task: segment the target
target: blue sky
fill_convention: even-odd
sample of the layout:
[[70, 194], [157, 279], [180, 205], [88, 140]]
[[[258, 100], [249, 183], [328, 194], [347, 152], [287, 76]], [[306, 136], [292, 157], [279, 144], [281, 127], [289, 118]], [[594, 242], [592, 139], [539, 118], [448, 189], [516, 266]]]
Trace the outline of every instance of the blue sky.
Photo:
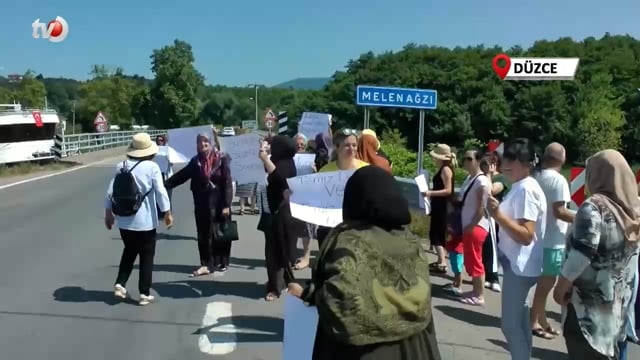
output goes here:
[[[117, 0], [95, 1], [65, 0], [1, 0], [2, 28], [0, 41], [0, 75], [23, 72], [28, 69], [54, 77], [58, 76], [86, 79], [92, 63], [123, 67], [127, 73], [135, 73], [151, 77], [149, 56], [152, 50], [168, 44], [177, 37], [192, 44], [198, 68], [210, 84], [243, 85], [254, 83], [272, 85], [299, 77], [324, 77], [342, 69], [348, 61], [369, 50], [376, 52], [399, 49], [408, 42], [452, 47], [480, 44], [510, 46], [518, 44], [528, 46], [538, 39], [555, 39], [564, 35], [581, 39], [588, 36], [600, 37], [607, 31], [614, 34], [629, 34], [640, 38], [640, 0], [539, 0], [535, 1], [479, 0], [404, 0], [395, 2], [376, 0], [278, 0], [266, 1], [250, 0], [236, 1], [214, 0]], [[38, 17], [44, 22], [59, 16], [66, 19], [71, 29], [67, 38], [62, 44], [32, 38], [31, 23]]]

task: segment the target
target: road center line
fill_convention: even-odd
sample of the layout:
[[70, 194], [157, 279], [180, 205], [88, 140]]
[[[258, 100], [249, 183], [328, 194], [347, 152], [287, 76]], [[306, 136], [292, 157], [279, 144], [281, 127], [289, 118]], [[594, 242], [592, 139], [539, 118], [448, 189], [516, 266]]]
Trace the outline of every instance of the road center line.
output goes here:
[[[201, 327], [203, 332], [199, 337], [198, 341], [198, 345], [201, 352], [211, 355], [224, 355], [232, 352], [237, 348], [236, 337], [236, 327], [231, 323], [232, 313], [232, 304], [225, 302], [212, 302], [207, 305], [205, 314], [203, 318]], [[224, 319], [224, 324], [219, 324], [221, 319]]]

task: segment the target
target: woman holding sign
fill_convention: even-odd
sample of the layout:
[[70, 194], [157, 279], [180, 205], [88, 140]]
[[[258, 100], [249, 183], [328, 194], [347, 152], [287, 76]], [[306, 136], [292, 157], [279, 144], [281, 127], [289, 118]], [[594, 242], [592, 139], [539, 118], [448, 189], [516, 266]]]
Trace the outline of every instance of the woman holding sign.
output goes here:
[[[356, 130], [348, 129], [339, 130], [334, 136], [333, 141], [334, 150], [332, 153], [332, 160], [317, 172], [327, 172], [345, 170], [355, 170], [369, 165], [368, 163], [358, 159], [358, 133]], [[316, 235], [318, 241], [320, 245], [331, 229], [323, 226], [319, 226]]]
[[271, 140], [270, 155], [265, 147], [260, 148], [259, 156], [263, 163], [268, 174], [266, 192], [272, 222], [269, 236], [265, 236], [265, 256], [268, 278], [265, 300], [272, 301], [279, 297], [282, 290], [294, 279], [293, 268], [296, 258], [298, 234], [304, 232], [304, 224], [292, 217], [288, 201], [289, 191], [287, 180], [297, 175], [294, 159], [296, 152], [296, 147], [293, 139], [282, 135], [277, 135]]
[[312, 360], [336, 359], [427, 360], [441, 360], [437, 343], [431, 305], [431, 289], [426, 252], [422, 248], [420, 239], [411, 233], [407, 228], [411, 221], [408, 203], [400, 191], [392, 175], [377, 166], [369, 166], [357, 170], [346, 183], [342, 210], [343, 222], [335, 228], [320, 249], [320, 254], [311, 280], [305, 289], [296, 283], [289, 284], [289, 293], [316, 307], [319, 315], [313, 351]]

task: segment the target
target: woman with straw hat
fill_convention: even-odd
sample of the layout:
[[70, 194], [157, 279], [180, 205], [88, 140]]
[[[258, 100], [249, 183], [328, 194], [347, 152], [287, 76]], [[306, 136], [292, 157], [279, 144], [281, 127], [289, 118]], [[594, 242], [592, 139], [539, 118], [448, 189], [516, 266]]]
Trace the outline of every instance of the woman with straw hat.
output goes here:
[[447, 273], [447, 268], [446, 257], [444, 248], [447, 237], [447, 220], [449, 199], [454, 192], [454, 173], [453, 169], [457, 166], [456, 155], [451, 150], [450, 146], [443, 144], [438, 144], [430, 153], [435, 163], [438, 170], [433, 177], [433, 182], [431, 190], [424, 192], [423, 196], [430, 198], [431, 209], [430, 213], [431, 221], [429, 232], [429, 238], [432, 246], [434, 246], [437, 254], [437, 261], [430, 265], [430, 270], [437, 273]]
[[[110, 182], [105, 203], [105, 226], [110, 230], [116, 221], [118, 226], [124, 246], [114, 287], [114, 295], [124, 300], [127, 296], [126, 284], [131, 274], [136, 257], [140, 256], [139, 277], [140, 305], [146, 305], [154, 301], [154, 297], [150, 292], [156, 241], [156, 229], [158, 225], [158, 209], [164, 216], [164, 221], [167, 227], [171, 227], [173, 220], [170, 210], [170, 201], [164, 185], [160, 168], [155, 162], [151, 161], [158, 151], [158, 147], [151, 139], [149, 134], [145, 133], [135, 134], [127, 151], [127, 159], [117, 165], [115, 178]], [[137, 209], [124, 209], [128, 205], [133, 205], [124, 197], [120, 197], [125, 186], [130, 185], [130, 178], [134, 180], [140, 195], [144, 194], [143, 198], [138, 198], [136, 204]], [[132, 214], [114, 216], [114, 212], [118, 214]]]

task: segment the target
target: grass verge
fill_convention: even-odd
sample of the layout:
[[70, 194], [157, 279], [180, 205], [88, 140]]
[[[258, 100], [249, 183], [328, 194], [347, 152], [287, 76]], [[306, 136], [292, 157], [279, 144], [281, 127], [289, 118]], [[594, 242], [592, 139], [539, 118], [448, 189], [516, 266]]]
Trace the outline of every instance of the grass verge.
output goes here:
[[78, 163], [72, 162], [50, 160], [52, 161], [32, 162], [27, 162], [12, 164], [0, 164], [0, 177], [17, 176], [46, 171], [51, 171], [64, 170], [78, 165]]
[[427, 238], [428, 236], [430, 224], [430, 217], [425, 214], [423, 210], [422, 212], [416, 211], [412, 211], [412, 221], [409, 227], [410, 231], [421, 238]]

